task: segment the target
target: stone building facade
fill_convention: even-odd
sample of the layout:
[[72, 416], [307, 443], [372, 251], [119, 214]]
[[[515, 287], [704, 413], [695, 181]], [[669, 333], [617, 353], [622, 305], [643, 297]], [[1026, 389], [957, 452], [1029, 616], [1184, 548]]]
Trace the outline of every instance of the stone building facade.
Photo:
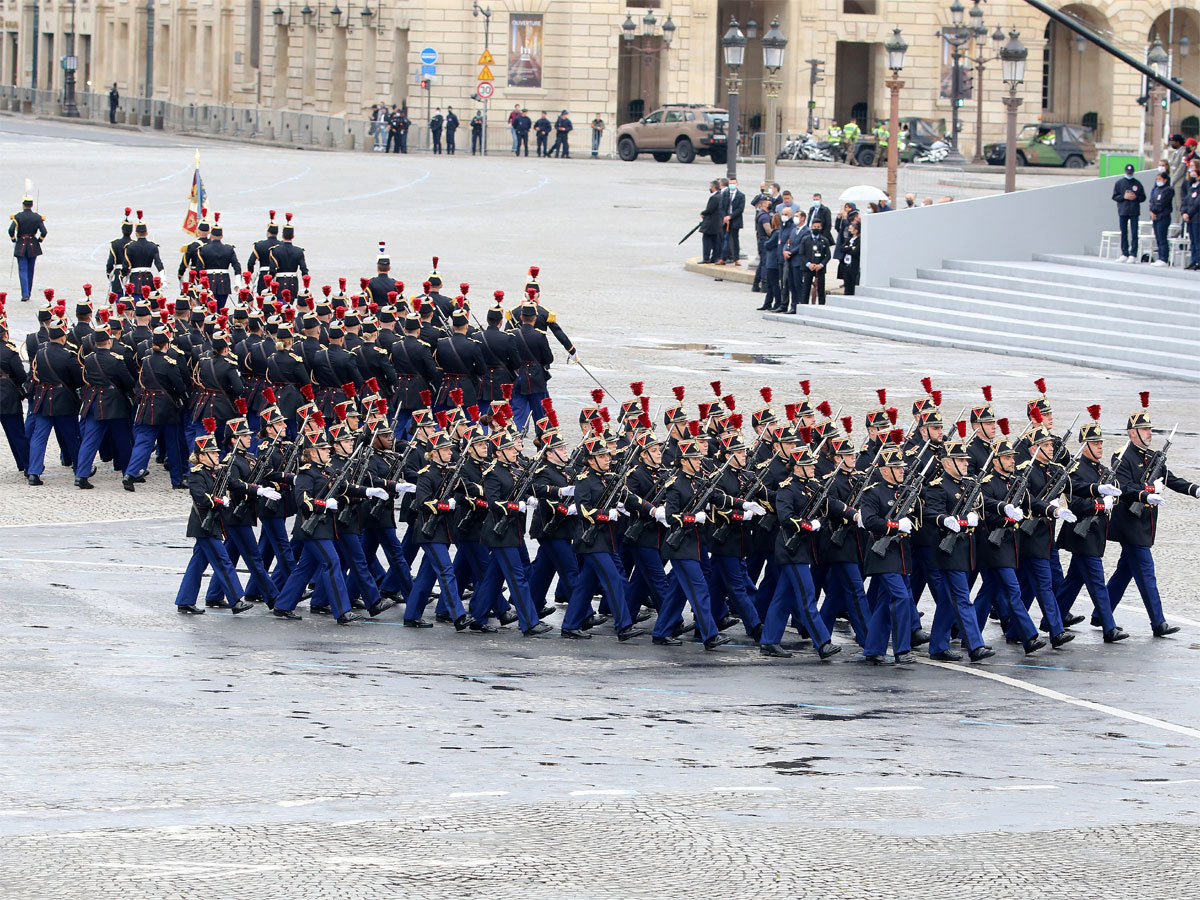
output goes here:
[[[867, 127], [887, 111], [885, 41], [898, 25], [909, 44], [901, 103], [902, 114], [952, 121], [948, 56], [936, 32], [950, 21], [949, 3], [920, 0], [687, 0], [669, 5], [659, 0], [488, 0], [476, 15], [473, 0], [343, 0], [251, 0], [1, 0], [0, 84], [58, 92], [65, 81], [61, 60], [74, 41], [78, 90], [105, 93], [114, 82], [124, 97], [148, 97], [171, 103], [284, 110], [361, 118], [374, 103], [407, 104], [414, 120], [422, 119], [426, 105], [472, 113], [484, 45], [495, 59], [491, 121], [502, 121], [516, 102], [535, 112], [568, 108], [579, 125], [600, 113], [608, 124], [625, 122], [666, 102], [726, 103], [719, 41], [733, 15], [745, 28], [752, 19], [759, 33], [747, 46], [739, 108], [743, 134], [767, 129], [760, 39], [775, 16], [789, 41], [777, 126], [791, 133], [806, 127], [810, 90], [819, 127], [854, 117]], [[1021, 0], [991, 0], [980, 7], [988, 30], [1016, 28], [1030, 52], [1021, 118], [1094, 123], [1101, 144], [1133, 149], [1143, 126], [1143, 77], [1094, 46], [1080, 41]], [[1173, 71], [1192, 89], [1200, 85], [1200, 12], [1168, 0], [1095, 0], [1059, 4], [1135, 56], [1145, 56], [1152, 34], [1160, 37], [1171, 54]], [[991, 61], [961, 108], [961, 147], [974, 149], [977, 99], [982, 96], [984, 139], [1002, 137], [1004, 120], [999, 62]], [[1200, 111], [1181, 101], [1170, 105], [1170, 129], [1195, 132]], [[438, 52], [428, 90], [421, 89], [422, 50]], [[809, 59], [824, 62], [823, 80], [811, 85]], [[634, 26], [632, 42], [621, 28], [628, 19]], [[971, 45], [966, 64], [977, 81]]]

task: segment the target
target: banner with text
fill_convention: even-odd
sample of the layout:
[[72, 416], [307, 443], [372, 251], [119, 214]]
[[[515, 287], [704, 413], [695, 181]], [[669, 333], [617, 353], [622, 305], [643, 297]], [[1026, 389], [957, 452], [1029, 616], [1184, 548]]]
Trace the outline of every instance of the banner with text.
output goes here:
[[510, 19], [510, 33], [508, 71], [508, 87], [519, 87], [540, 88], [542, 84], [543, 17], [539, 14], [511, 14]]

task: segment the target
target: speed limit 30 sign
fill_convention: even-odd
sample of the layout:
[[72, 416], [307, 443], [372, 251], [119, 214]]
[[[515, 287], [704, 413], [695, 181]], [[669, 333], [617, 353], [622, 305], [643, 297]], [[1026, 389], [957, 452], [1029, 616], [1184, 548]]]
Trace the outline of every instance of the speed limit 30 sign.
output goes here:
[[484, 100], [490, 99], [494, 93], [494, 84], [489, 81], [482, 81], [477, 84], [477, 95]]

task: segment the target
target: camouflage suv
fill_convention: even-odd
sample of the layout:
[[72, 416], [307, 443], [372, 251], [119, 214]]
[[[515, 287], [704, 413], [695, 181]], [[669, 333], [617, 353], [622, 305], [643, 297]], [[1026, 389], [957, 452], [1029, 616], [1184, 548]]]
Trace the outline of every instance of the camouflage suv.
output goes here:
[[726, 129], [728, 114], [726, 110], [708, 105], [694, 104], [669, 104], [636, 121], [620, 126], [617, 133], [617, 153], [623, 161], [634, 161], [641, 153], [650, 153], [658, 162], [668, 162], [673, 153], [681, 163], [692, 163], [697, 156], [709, 156], [715, 163], [724, 164], [726, 160]]
[[[1025, 125], [1016, 137], [1016, 161], [1019, 166], [1053, 166], [1071, 168], [1083, 168], [1097, 160], [1097, 152], [1091, 129], [1080, 125], [1053, 123]], [[992, 165], [1003, 165], [1006, 157], [1006, 146], [1004, 142], [984, 145], [985, 160]]]

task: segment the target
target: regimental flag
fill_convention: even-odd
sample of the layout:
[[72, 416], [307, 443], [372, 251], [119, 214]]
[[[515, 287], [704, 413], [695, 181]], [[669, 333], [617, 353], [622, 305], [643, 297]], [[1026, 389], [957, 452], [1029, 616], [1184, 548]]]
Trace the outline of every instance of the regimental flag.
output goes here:
[[198, 226], [202, 209], [206, 206], [206, 194], [199, 168], [199, 150], [195, 151], [195, 166], [187, 213], [182, 227], [184, 231], [194, 237], [198, 234]]

